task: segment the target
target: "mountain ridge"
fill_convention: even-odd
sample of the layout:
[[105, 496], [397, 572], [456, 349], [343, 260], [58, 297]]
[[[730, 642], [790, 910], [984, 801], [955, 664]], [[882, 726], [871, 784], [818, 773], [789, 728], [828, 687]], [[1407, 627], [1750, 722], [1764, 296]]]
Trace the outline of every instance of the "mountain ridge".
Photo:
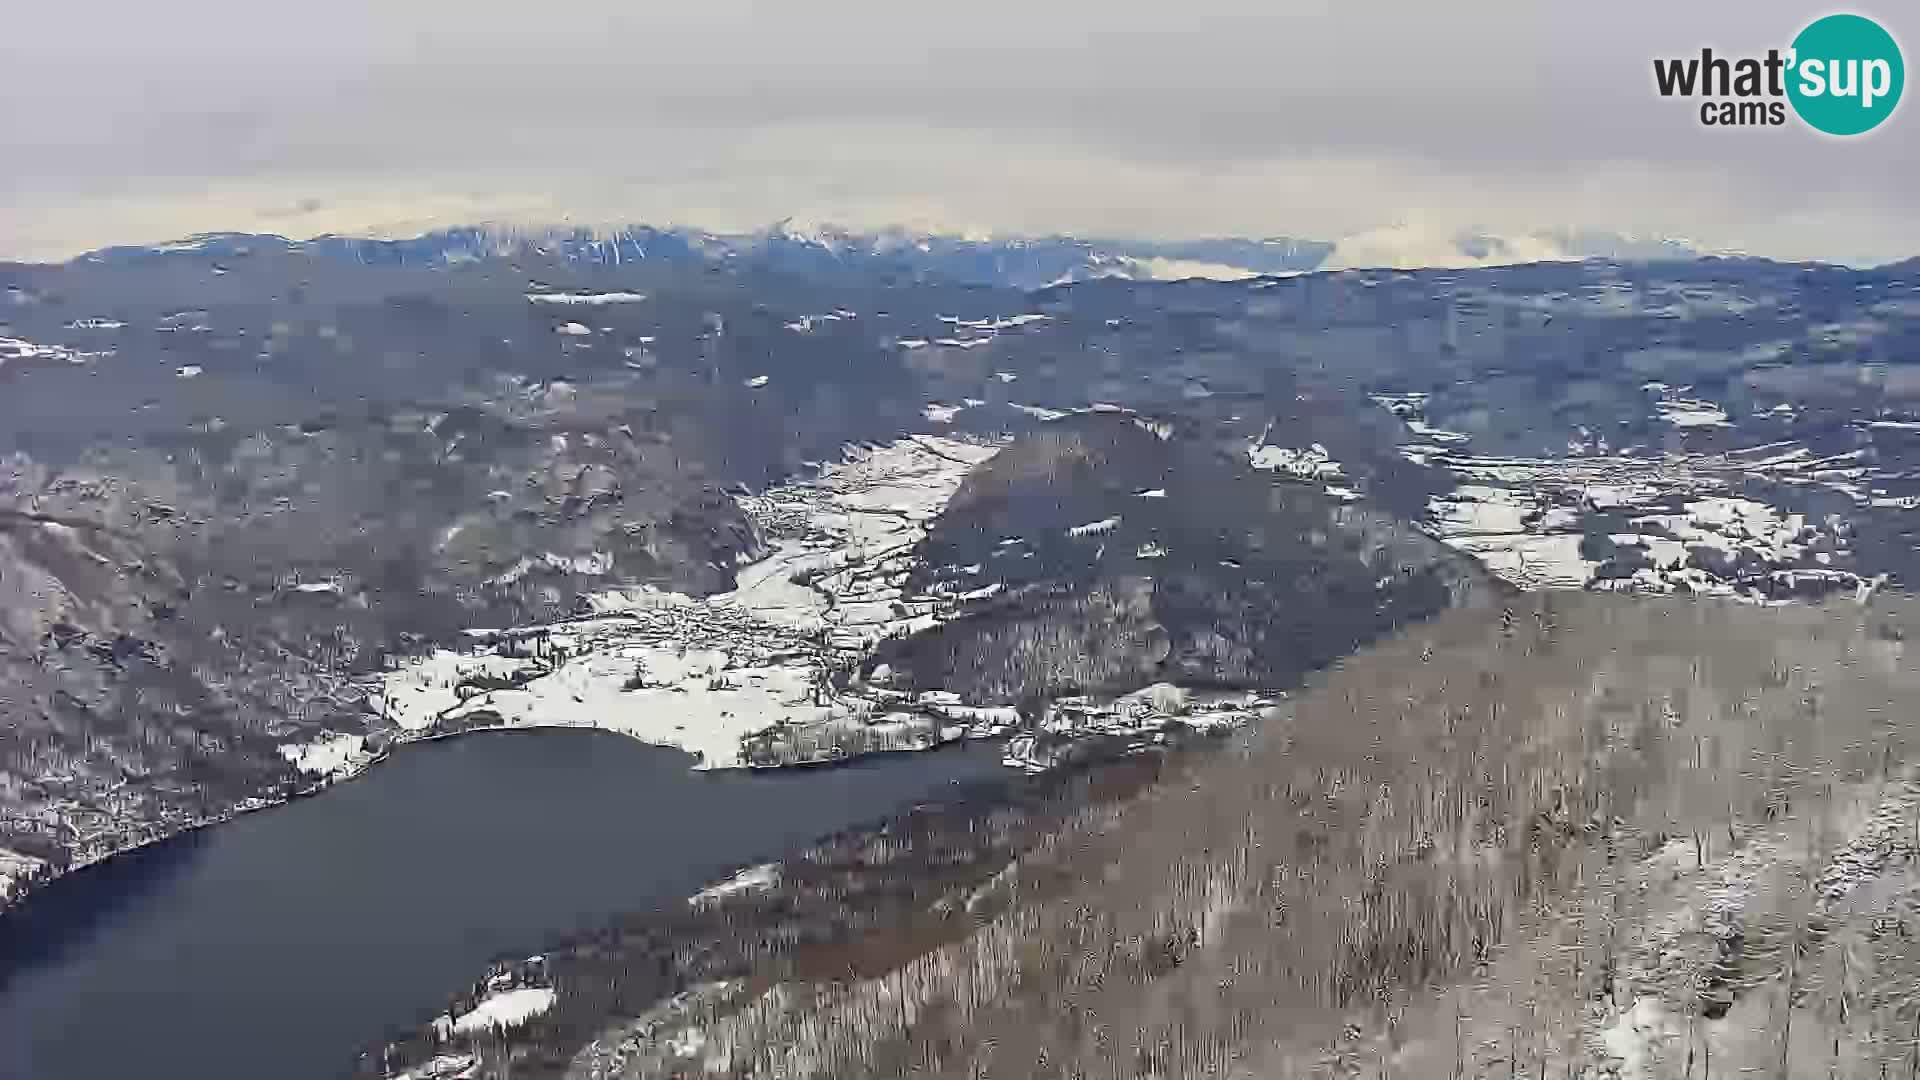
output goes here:
[[111, 246], [81, 254], [79, 260], [112, 261], [187, 254], [234, 258], [267, 250], [319, 254], [369, 265], [449, 265], [485, 259], [539, 255], [582, 266], [614, 267], [647, 260], [735, 264], [805, 273], [864, 271], [1031, 289], [1089, 279], [1170, 280], [1198, 277], [1229, 279], [1287, 275], [1337, 268], [1490, 265], [1539, 258], [1640, 260], [1699, 256], [1684, 240], [1640, 240], [1620, 234], [1561, 229], [1511, 235], [1474, 231], [1415, 233], [1400, 225], [1332, 240], [1223, 236], [1178, 241], [1094, 236], [946, 233], [895, 226], [859, 229], [829, 224], [804, 224], [788, 218], [753, 231], [723, 232], [688, 226], [619, 225], [613, 226], [478, 224], [451, 226], [404, 238], [325, 234], [302, 240], [269, 233], [208, 232], [160, 244]]

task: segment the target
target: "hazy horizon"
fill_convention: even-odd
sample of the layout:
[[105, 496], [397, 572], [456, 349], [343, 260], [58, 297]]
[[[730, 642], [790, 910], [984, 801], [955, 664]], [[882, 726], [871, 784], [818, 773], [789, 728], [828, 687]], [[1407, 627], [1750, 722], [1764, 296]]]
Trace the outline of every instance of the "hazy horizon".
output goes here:
[[810, 9], [732, 0], [688, 10], [642, 10], [597, 0], [567, 10], [360, 0], [286, 14], [231, 0], [190, 0], [164, 9], [110, 0], [90, 7], [37, 7], [18, 14], [0, 52], [16, 86], [10, 109], [0, 109], [0, 257], [55, 259], [109, 244], [154, 242], [213, 230], [408, 235], [453, 224], [653, 224], [741, 230], [789, 217], [948, 232], [1165, 238], [1229, 236], [1386, 240], [1382, 253], [1420, 262], [1430, 240], [1476, 229], [1509, 236], [1570, 228], [1687, 239], [1707, 249], [1870, 265], [1920, 254], [1920, 213], [1907, 189], [1920, 157], [1907, 106], [1872, 136], [1835, 141], [1800, 128], [1704, 129], [1690, 103], [1661, 99], [1652, 88], [1652, 58], [1782, 46], [1825, 6], [1776, 0], [1730, 8], [1632, 3], [1600, 10], [1505, 2], [1446, 9], [1420, 4], [1247, 3], [1030, 5], [984, 0], [955, 15], [855, 0]]

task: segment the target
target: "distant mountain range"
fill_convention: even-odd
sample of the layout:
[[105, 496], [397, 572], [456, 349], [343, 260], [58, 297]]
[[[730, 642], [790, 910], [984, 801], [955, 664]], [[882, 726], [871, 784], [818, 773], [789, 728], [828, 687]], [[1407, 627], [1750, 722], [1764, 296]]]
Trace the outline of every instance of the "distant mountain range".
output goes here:
[[111, 247], [82, 256], [83, 260], [120, 262], [189, 254], [218, 259], [272, 250], [317, 252], [368, 265], [429, 266], [531, 256], [590, 266], [614, 267], [638, 262], [727, 263], [739, 268], [817, 275], [849, 272], [1029, 289], [1099, 278], [1136, 280], [1225, 279], [1288, 275], [1326, 268], [1452, 266], [1598, 258], [1633, 261], [1695, 257], [1698, 253], [1683, 240], [1643, 240], [1610, 233], [1565, 231], [1507, 235], [1436, 232], [1401, 226], [1368, 231], [1333, 242], [1295, 238], [1211, 238], [1181, 241], [1129, 240], [1073, 237], [962, 236], [916, 232], [900, 228], [861, 231], [829, 225], [801, 225], [790, 219], [750, 233], [720, 233], [685, 227], [628, 226], [606, 229], [480, 225], [449, 228], [402, 240], [329, 235], [303, 241], [267, 234], [208, 233], [161, 245]]

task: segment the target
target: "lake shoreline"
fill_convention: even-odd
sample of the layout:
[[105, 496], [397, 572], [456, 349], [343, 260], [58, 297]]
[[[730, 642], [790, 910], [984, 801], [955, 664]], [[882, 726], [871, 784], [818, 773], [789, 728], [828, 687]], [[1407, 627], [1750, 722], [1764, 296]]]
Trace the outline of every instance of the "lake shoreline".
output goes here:
[[[503, 953], [470, 983], [449, 993], [441, 1012], [403, 1024], [362, 1051], [354, 1080], [397, 1080], [442, 1075], [428, 1064], [532, 1053], [549, 1069], [581, 1053], [611, 1053], [648, 1028], [647, 1018], [672, 1014], [674, 1003], [719, 986], [752, 987], [762, 993], [780, 981], [826, 985], [877, 962], [886, 970], [951, 940], [999, 909], [1006, 867], [1069, 821], [1106, 812], [1226, 745], [1217, 734], [1165, 753], [1091, 757], [1039, 775], [1008, 768], [982, 776], [941, 797], [924, 799], [833, 831], [768, 861], [749, 864], [726, 883], [687, 898], [636, 908], [607, 923], [553, 936], [534, 957]], [[558, 989], [550, 1008], [515, 1027], [508, 1041], [456, 1025], [497, 996], [535, 988]], [[577, 988], [615, 982], [628, 1011], [603, 1014]], [[889, 856], [869, 862], [875, 843], [885, 839]]]
[[[862, 759], [805, 777], [731, 768], [696, 777], [685, 756], [609, 732], [579, 732], [570, 737], [435, 740], [432, 752], [393, 753], [327, 799], [287, 798], [275, 814], [239, 814], [136, 847], [54, 880], [0, 919], [0, 1075], [91, 1080], [151, 1052], [209, 1080], [240, 1080], [265, 1073], [324, 1080], [381, 1033], [428, 1016], [499, 957], [529, 953], [639, 911], [676, 907], [740, 867], [781, 859], [819, 837], [1019, 775], [1001, 766], [998, 746], [960, 746], [942, 754]], [[85, 1032], [97, 1021], [130, 1033], [121, 1046], [99, 1044]]]
[[[21, 906], [47, 888], [84, 871], [140, 851], [225, 824], [245, 816], [313, 798], [365, 776], [405, 747], [492, 733], [571, 731], [595, 731], [620, 736], [652, 749], [668, 751], [688, 759], [688, 773], [828, 771], [880, 756], [931, 754], [961, 743], [1005, 741], [1002, 737], [950, 739], [925, 748], [895, 747], [876, 749], [834, 759], [813, 760], [774, 765], [741, 764], [721, 767], [705, 767], [693, 753], [678, 745], [650, 742], [620, 728], [567, 724], [504, 724], [445, 731], [398, 729], [387, 746], [364, 761], [325, 776], [302, 787], [281, 794], [251, 798], [230, 809], [74, 862], [59, 870], [22, 880], [11, 895], [0, 899], [0, 927]], [[0, 968], [0, 983], [4, 982], [6, 971]]]

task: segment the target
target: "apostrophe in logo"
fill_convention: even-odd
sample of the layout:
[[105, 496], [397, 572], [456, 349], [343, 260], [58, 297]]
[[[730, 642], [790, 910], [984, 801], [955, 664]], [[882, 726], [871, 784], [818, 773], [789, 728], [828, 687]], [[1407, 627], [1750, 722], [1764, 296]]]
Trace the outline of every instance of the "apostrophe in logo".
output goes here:
[[1787, 123], [1788, 108], [1812, 129], [1834, 136], [1861, 135], [1881, 125], [1896, 109], [1904, 86], [1904, 63], [1897, 43], [1889, 32], [1870, 18], [1851, 13], [1824, 16], [1802, 29], [1787, 50], [1769, 49], [1763, 57], [1729, 58], [1703, 47], [1698, 57], [1654, 60], [1656, 89], [1664, 97], [1703, 98], [1698, 114], [1701, 125], [1713, 127], [1776, 126]]
[[1787, 93], [1795, 112], [1809, 125], [1825, 134], [1847, 136], [1869, 132], [1889, 117], [1899, 102], [1904, 84], [1904, 66], [1899, 47], [1891, 35], [1874, 20], [1851, 14], [1834, 14], [1812, 22], [1793, 41], [1789, 62], [1792, 72]]

